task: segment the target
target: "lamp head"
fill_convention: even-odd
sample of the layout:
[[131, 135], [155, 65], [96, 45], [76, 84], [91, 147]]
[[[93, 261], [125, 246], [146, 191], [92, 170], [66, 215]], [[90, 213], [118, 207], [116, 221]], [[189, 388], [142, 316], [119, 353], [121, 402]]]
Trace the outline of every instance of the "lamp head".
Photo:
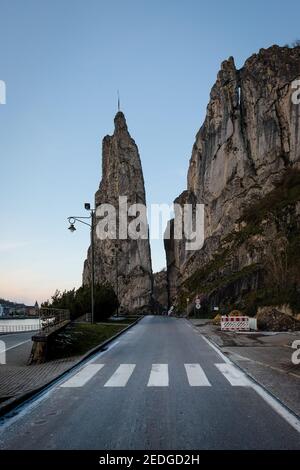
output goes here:
[[91, 206], [90, 207], [90, 203], [85, 203], [84, 206], [86, 210], [90, 210]]
[[72, 232], [76, 231], [76, 229], [73, 223], [71, 224], [70, 225], [68, 229], [70, 230], [70, 232], [74, 233]]

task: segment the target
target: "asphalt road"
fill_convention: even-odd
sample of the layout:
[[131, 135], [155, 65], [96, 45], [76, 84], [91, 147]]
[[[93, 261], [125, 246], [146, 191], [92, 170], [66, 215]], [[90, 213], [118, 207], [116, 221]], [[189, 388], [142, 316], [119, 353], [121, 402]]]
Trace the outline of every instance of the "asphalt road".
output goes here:
[[0, 431], [0, 449], [144, 449], [148, 450], [197, 449], [300, 449], [300, 428], [294, 427], [282, 416], [268, 403], [242, 373], [217, 353], [185, 319], [148, 316], [114, 342], [107, 350], [54, 386], [40, 399], [22, 408], [17, 416], [3, 422]]
[[6, 363], [9, 365], [26, 365], [31, 350], [32, 344], [31, 338], [35, 333], [32, 331], [30, 332], [6, 334], [0, 335], [0, 341], [4, 342], [5, 346], [0, 348], [2, 353], [5, 349], [6, 359]]

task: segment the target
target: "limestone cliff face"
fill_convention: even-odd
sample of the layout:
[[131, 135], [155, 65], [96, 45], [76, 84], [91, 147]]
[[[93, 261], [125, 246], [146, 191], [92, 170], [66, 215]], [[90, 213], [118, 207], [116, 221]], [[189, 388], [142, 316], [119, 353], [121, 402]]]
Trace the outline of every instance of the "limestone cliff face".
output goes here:
[[165, 269], [160, 271], [153, 274], [153, 283], [154, 313], [161, 313], [167, 309], [168, 305], [168, 301], [167, 278], [167, 273]]
[[[187, 189], [176, 201], [183, 204], [187, 200], [195, 199], [198, 203], [205, 204], [205, 245], [199, 252], [185, 252], [184, 241], [170, 240], [166, 249], [169, 285], [172, 299], [176, 298], [184, 281], [192, 276], [196, 270], [205, 266], [212, 260], [226, 235], [238, 229], [237, 222], [242, 216], [245, 209], [267, 195], [274, 187], [275, 182], [283, 176], [287, 169], [300, 167], [300, 106], [293, 103], [292, 95], [295, 91], [292, 86], [293, 81], [300, 77], [300, 47], [292, 48], [274, 46], [268, 49], [263, 49], [248, 59], [241, 70], [236, 69], [233, 57], [223, 62], [215, 84], [212, 88], [205, 121], [197, 135], [193, 148], [188, 172]], [[236, 269], [242, 269], [253, 261], [248, 256], [236, 260]]]
[[[153, 283], [149, 240], [143, 239], [134, 240], [130, 238], [123, 240], [117, 236], [117, 240], [99, 240], [95, 232], [94, 236], [95, 250], [95, 279], [96, 283], [108, 282], [114, 289], [119, 299], [122, 311], [127, 312], [149, 310], [151, 305]], [[118, 211], [119, 196], [127, 196], [128, 206], [137, 203], [146, 205], [146, 200], [143, 173], [138, 149], [134, 141], [129, 134], [125, 118], [122, 112], [118, 112], [114, 120], [115, 124], [114, 135], [103, 138], [102, 157], [102, 179], [98, 190], [95, 195], [95, 207], [107, 203], [112, 204]], [[83, 284], [90, 284], [91, 260], [91, 251], [89, 247], [87, 260], [85, 261], [83, 275]], [[117, 213], [117, 226], [119, 226], [119, 218]]]

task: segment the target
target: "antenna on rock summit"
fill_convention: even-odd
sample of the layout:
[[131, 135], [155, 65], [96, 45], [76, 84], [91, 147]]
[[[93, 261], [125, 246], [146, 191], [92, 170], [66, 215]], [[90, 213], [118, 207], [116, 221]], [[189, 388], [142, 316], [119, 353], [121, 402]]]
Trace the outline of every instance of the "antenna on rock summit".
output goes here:
[[120, 97], [119, 90], [117, 90], [118, 102], [118, 113], [120, 110]]

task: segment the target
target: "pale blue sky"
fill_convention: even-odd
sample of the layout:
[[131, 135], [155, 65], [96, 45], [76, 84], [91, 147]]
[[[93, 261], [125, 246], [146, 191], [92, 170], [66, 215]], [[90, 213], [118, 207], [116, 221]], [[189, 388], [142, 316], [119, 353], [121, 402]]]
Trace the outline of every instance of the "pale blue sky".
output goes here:
[[[0, 244], [0, 296], [30, 303], [50, 297], [56, 288], [63, 289], [80, 285], [82, 268], [89, 240], [89, 232], [83, 227], [72, 236], [67, 229], [66, 216], [84, 213], [83, 202], [93, 200], [101, 175], [101, 143], [103, 136], [113, 131], [113, 118], [116, 111], [116, 89], [120, 89], [122, 106], [131, 134], [138, 144], [143, 166], [148, 203], [170, 203], [186, 186], [186, 174], [195, 134], [203, 122], [210, 91], [222, 61], [233, 54], [239, 68], [252, 53], [276, 43], [283, 45], [300, 37], [300, 5], [298, 1], [242, 1], [150, 0], [0, 0], [0, 78], [7, 84], [7, 104], [0, 106], [0, 144], [1, 166], [0, 201], [1, 219]], [[153, 270], [161, 269], [165, 263], [162, 241], [152, 242]]]

